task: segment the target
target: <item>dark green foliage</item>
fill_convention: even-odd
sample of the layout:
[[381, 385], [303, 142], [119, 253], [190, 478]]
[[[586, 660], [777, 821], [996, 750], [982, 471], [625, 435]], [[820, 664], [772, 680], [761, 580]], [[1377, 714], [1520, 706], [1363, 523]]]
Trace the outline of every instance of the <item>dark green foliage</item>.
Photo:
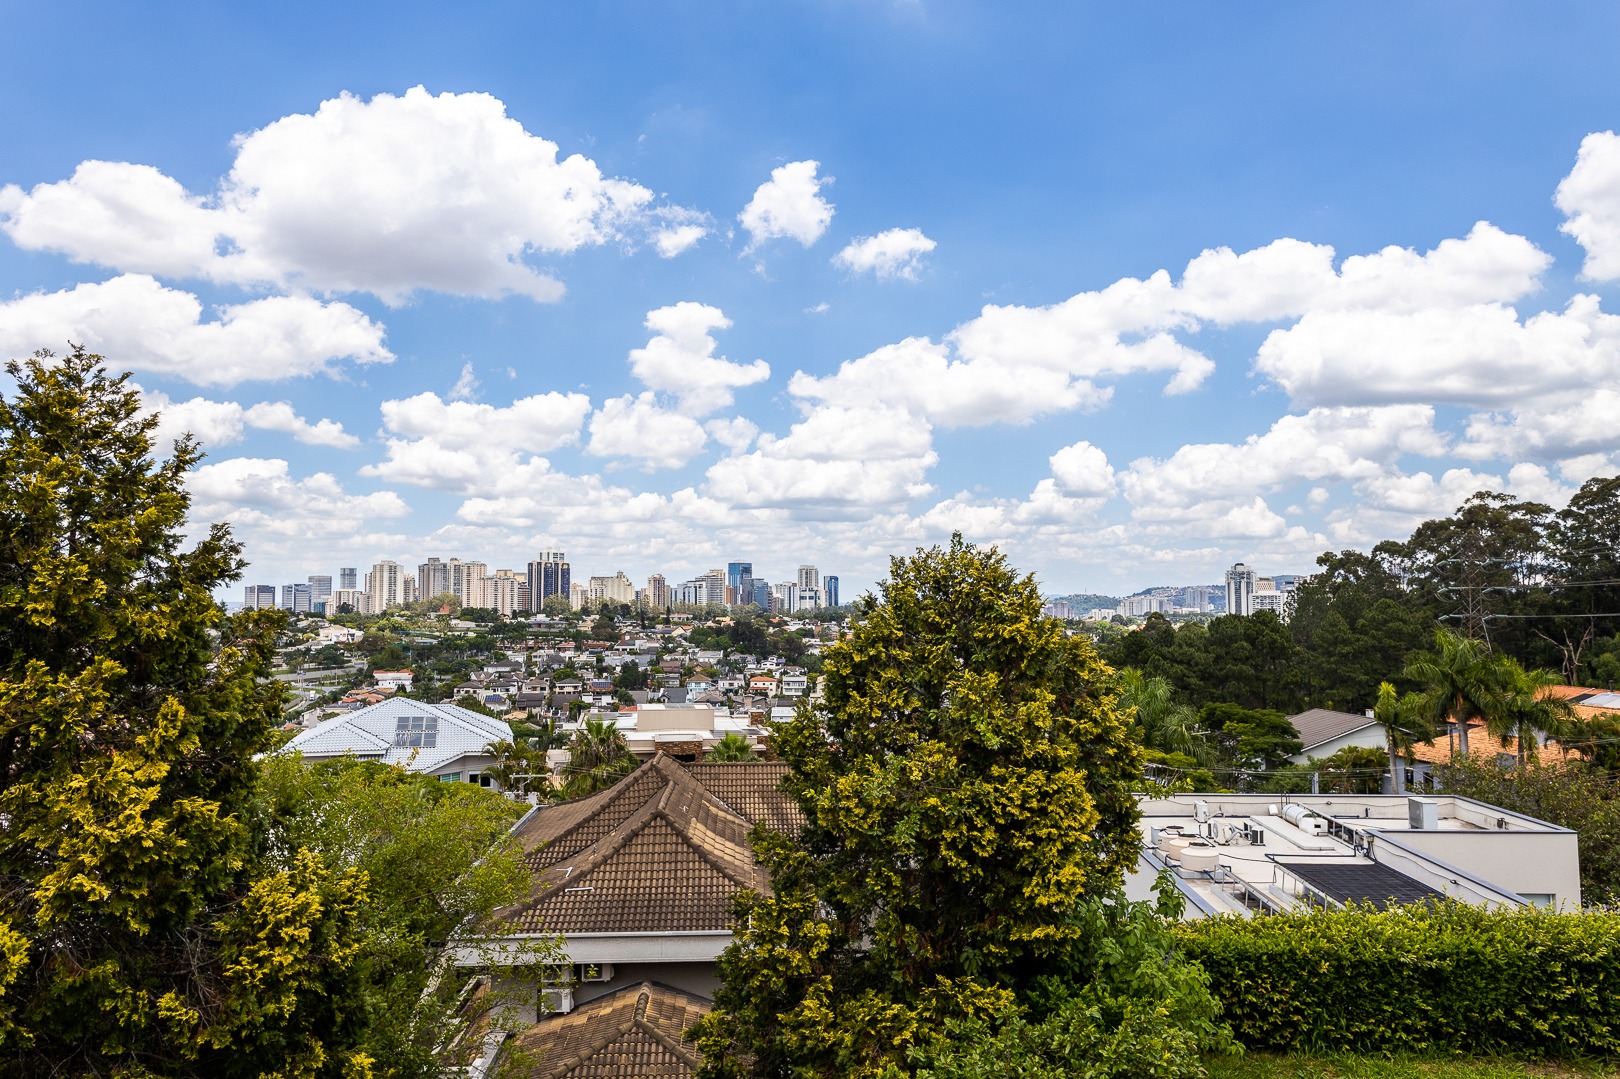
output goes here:
[[1437, 779], [1448, 794], [1471, 798], [1546, 821], [1578, 832], [1582, 893], [1585, 905], [1620, 905], [1620, 791], [1614, 775], [1601, 768], [1577, 764], [1559, 766], [1530, 764], [1514, 771], [1503, 771], [1494, 761], [1458, 758], [1452, 764], [1436, 769]]
[[[995, 1079], [1014, 1075], [1030, 1079], [1179, 1079], [1203, 1076], [1202, 1055], [1232, 1047], [1230, 1030], [1218, 1020], [1218, 1007], [1203, 969], [1180, 953], [1167, 917], [1175, 917], [1179, 903], [1166, 904], [1158, 911], [1150, 903], [1132, 903], [1119, 893], [1087, 900], [1076, 913], [1083, 933], [1034, 988], [1028, 1008], [1013, 1007], [995, 1018], [948, 1019], [941, 1031], [914, 1052], [918, 1079]], [[1161, 904], [1180, 898], [1168, 882], [1160, 882]]]
[[1364, 909], [1201, 921], [1179, 925], [1177, 932], [1189, 956], [1202, 964], [1236, 1038], [1248, 1047], [1294, 1051], [1513, 1053], [1612, 1057], [1620, 1046], [1620, 913], [1554, 913], [1532, 908], [1497, 912], [1448, 902], [1376, 912]]
[[182, 546], [188, 504], [184, 476], [201, 456], [189, 438], [175, 444], [171, 458], [151, 459], [153, 424], [123, 378], [108, 378], [96, 357], [76, 348], [70, 356], [8, 365], [17, 391], [0, 405], [0, 719], [0, 1022], [0, 1059], [8, 1076], [110, 1075], [323, 1077], [364, 1072], [356, 1022], [347, 1005], [357, 966], [356, 919], [365, 899], [365, 878], [295, 851], [273, 866], [255, 858], [263, 840], [253, 754], [268, 745], [283, 693], [267, 676], [280, 615], [266, 610], [226, 618], [211, 593], [240, 575], [240, 549], [224, 526], [212, 526], [190, 550]]
[[906, 1051], [948, 1018], [995, 1017], [1086, 933], [1078, 911], [1085, 897], [1112, 892], [1137, 850], [1135, 787], [1140, 759], [1114, 697], [1114, 679], [1083, 638], [1066, 638], [1060, 623], [1039, 617], [1041, 600], [1032, 578], [1017, 576], [994, 550], [980, 551], [956, 538], [950, 547], [893, 560], [882, 598], [863, 597], [852, 636], [825, 653], [825, 700], [774, 731], [773, 747], [792, 768], [786, 784], [808, 819], [798, 847], [778, 837], [761, 837], [757, 851], [772, 875], [773, 897], [746, 897], [739, 907], [739, 938], [720, 961], [724, 984], [699, 1036], [709, 1076], [798, 1075], [878, 1076], [904, 1074]]
[[1267, 769], [1279, 767], [1303, 749], [1298, 734], [1287, 717], [1276, 711], [1244, 708], [1231, 703], [1212, 703], [1204, 706], [1198, 713], [1199, 725], [1217, 745], [1226, 759], [1233, 760], [1246, 768]]

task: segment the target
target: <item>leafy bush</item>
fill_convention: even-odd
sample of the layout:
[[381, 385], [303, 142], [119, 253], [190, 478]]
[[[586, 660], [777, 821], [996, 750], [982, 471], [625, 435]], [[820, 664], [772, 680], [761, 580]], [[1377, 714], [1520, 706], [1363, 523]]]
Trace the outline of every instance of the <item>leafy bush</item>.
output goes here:
[[1435, 771], [1441, 788], [1448, 794], [1469, 797], [1516, 812], [1524, 813], [1578, 833], [1583, 902], [1590, 905], [1610, 905], [1620, 902], [1620, 796], [1613, 773], [1578, 763], [1540, 765], [1533, 762], [1506, 773], [1492, 759], [1456, 759]]
[[1448, 901], [1381, 912], [1365, 908], [1195, 922], [1177, 928], [1188, 955], [1202, 963], [1236, 1037], [1248, 1047], [1288, 1051], [1423, 1052], [1462, 1050], [1475, 1053], [1610, 1055], [1620, 1052], [1620, 913], [1557, 914], [1535, 908], [1490, 911]]
[[1181, 897], [1166, 880], [1159, 881], [1159, 905], [1127, 901], [1122, 892], [1086, 900], [1075, 914], [1082, 934], [1032, 988], [1026, 1006], [1011, 1005], [992, 1023], [979, 1016], [946, 1020], [940, 1033], [913, 1052], [917, 1079], [984, 1079], [1012, 1075], [1030, 1079], [1202, 1079], [1204, 1054], [1234, 1049], [1230, 1029], [1218, 1019], [1219, 1008], [1204, 970], [1179, 952], [1170, 920], [1180, 914]]

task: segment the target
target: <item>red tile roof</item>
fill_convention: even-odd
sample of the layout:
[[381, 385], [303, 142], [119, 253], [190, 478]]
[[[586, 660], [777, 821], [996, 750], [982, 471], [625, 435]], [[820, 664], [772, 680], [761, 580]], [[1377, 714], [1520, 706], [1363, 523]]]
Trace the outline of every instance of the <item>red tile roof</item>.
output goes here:
[[520, 1071], [527, 1079], [683, 1079], [695, 1076], [700, 1057], [683, 1040], [685, 1032], [710, 1010], [710, 1004], [703, 999], [663, 985], [647, 982], [596, 999], [566, 1014], [547, 1017], [514, 1039], [519, 1062], [532, 1054], [535, 1064]]

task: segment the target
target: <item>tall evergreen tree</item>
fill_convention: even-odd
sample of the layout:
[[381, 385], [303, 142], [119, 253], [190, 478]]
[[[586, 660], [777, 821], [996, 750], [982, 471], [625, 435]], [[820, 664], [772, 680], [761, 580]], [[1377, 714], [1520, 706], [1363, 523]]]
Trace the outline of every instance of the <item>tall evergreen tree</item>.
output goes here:
[[957, 536], [951, 546], [893, 560], [882, 598], [862, 597], [851, 638], [825, 653], [825, 697], [776, 730], [772, 745], [791, 768], [787, 786], [809, 819], [798, 844], [765, 836], [758, 848], [772, 875], [773, 896], [744, 900], [737, 941], [721, 961], [724, 986], [700, 1036], [710, 1076], [909, 1074], [906, 1053], [948, 1018], [999, 1014], [1045, 970], [1053, 970], [1085, 934], [1079, 912], [1087, 897], [1109, 892], [1136, 853], [1134, 784], [1140, 779], [1139, 752], [1114, 694], [1115, 679], [1084, 638], [1067, 638], [1060, 622], [1039, 617], [1042, 600], [1032, 578], [1016, 576], [999, 553], [966, 545]]
[[17, 387], [0, 405], [0, 717], [0, 1071], [13, 1076], [329, 1076], [366, 1074], [345, 987], [355, 967], [354, 918], [365, 892], [362, 875], [334, 873], [305, 853], [277, 871], [257, 871], [253, 759], [279, 717], [280, 689], [258, 681], [269, 669], [279, 614], [263, 611], [226, 617], [211, 594], [241, 572], [240, 547], [220, 524], [186, 547], [186, 473], [201, 457], [190, 438], [177, 442], [170, 457], [153, 459], [151, 418], [123, 378], [108, 377], [96, 357], [76, 348], [60, 361], [45, 353], [7, 367]]

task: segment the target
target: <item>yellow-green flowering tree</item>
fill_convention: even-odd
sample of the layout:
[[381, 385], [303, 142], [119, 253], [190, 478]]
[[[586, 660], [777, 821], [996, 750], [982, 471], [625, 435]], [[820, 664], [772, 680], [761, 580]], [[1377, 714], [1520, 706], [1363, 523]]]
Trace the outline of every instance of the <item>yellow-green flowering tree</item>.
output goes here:
[[371, 1062], [358, 1048], [363, 1018], [348, 1008], [360, 962], [356, 920], [367, 893], [364, 873], [334, 870], [306, 851], [273, 866], [258, 856], [261, 832], [254, 815], [255, 763], [279, 714], [280, 690], [257, 679], [268, 671], [279, 616], [265, 611], [226, 617], [211, 596], [243, 567], [239, 546], [221, 524], [186, 544], [186, 473], [201, 457], [189, 438], [154, 454], [152, 424], [123, 378], [108, 377], [97, 358], [77, 348], [60, 360], [45, 354], [7, 366], [16, 388], [0, 399], [0, 796], [0, 1071], [9, 1076], [317, 1077], [366, 1075]]
[[851, 637], [825, 653], [825, 698], [774, 731], [773, 746], [792, 769], [787, 784], [809, 821], [798, 841], [761, 835], [757, 850], [772, 874], [773, 896], [743, 899], [736, 942], [721, 960], [723, 986], [697, 1037], [709, 1076], [910, 1075], [919, 1049], [942, 1032], [1011, 1015], [1037, 984], [1072, 967], [1076, 949], [1089, 947], [1087, 900], [1114, 891], [1137, 851], [1135, 785], [1140, 779], [1140, 753], [1113, 692], [1117, 682], [1084, 637], [1067, 637], [1060, 622], [1040, 617], [1041, 598], [1032, 577], [1020, 577], [994, 549], [977, 549], [955, 537], [950, 545], [894, 560], [881, 596], [862, 598]]

